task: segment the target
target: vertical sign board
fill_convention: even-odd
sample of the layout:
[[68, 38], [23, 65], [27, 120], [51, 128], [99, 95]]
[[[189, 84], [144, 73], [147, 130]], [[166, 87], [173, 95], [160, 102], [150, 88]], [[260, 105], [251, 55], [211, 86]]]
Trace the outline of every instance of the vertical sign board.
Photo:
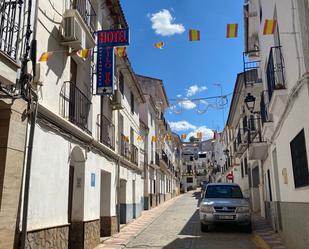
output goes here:
[[120, 46], [124, 46], [129, 45], [129, 33], [128, 29], [120, 29], [118, 30], [102, 30], [97, 32], [98, 41], [97, 42], [98, 49], [97, 60], [97, 80], [96, 93], [100, 95], [109, 95], [113, 94], [114, 90], [114, 47]]
[[95, 173], [91, 173], [91, 187], [95, 187]]

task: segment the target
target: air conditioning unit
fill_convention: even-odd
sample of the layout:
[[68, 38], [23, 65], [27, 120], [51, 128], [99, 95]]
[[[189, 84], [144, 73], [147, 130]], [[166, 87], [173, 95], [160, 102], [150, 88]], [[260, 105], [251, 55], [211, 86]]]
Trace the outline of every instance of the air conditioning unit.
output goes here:
[[86, 34], [81, 24], [78, 12], [74, 9], [70, 9], [65, 11], [61, 27], [61, 44], [68, 46], [74, 49], [81, 49], [86, 47]]
[[115, 110], [123, 109], [124, 108], [122, 102], [122, 95], [120, 91], [119, 90], [115, 90], [117, 91], [114, 91], [114, 94], [111, 101], [112, 109]]

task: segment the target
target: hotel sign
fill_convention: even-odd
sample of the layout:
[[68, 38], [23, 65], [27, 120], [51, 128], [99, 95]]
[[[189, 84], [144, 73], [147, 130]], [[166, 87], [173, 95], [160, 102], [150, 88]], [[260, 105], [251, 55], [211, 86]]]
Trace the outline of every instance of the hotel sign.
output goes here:
[[114, 92], [114, 47], [120, 46], [124, 46], [129, 45], [129, 33], [128, 29], [120, 29], [118, 30], [106, 30], [108, 31], [103, 30], [97, 32], [97, 48], [98, 46], [97, 55], [97, 69], [96, 67], [97, 76], [96, 93], [100, 95], [112, 95]]

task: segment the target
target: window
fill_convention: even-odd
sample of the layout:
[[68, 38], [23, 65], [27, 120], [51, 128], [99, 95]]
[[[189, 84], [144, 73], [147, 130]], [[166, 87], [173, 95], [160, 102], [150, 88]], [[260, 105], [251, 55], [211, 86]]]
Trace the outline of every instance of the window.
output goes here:
[[187, 177], [187, 183], [193, 183], [193, 178], [191, 177]]
[[244, 159], [244, 163], [245, 175], [248, 175], [248, 162], [246, 156]]
[[294, 177], [294, 182], [295, 188], [301, 187], [309, 185], [309, 174], [307, 156], [305, 137], [304, 129], [302, 129], [290, 143], [290, 147], [292, 160], [293, 173]]
[[119, 76], [119, 89], [123, 96], [124, 92], [124, 77], [122, 73], [120, 71]]
[[208, 185], [205, 196], [205, 198], [243, 198], [243, 196], [240, 187], [236, 186], [224, 185], [216, 185], [210, 186]]
[[134, 113], [134, 96], [132, 92], [131, 91], [130, 98], [131, 108], [131, 112]]
[[199, 154], [199, 158], [206, 158], [206, 153], [202, 154]]
[[243, 161], [241, 161], [241, 175], [243, 179], [244, 177], [244, 168]]

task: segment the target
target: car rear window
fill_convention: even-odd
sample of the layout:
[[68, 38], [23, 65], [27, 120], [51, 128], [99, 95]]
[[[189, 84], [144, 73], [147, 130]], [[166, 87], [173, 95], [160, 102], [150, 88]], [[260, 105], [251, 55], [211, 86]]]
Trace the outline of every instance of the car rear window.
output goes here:
[[241, 190], [239, 186], [220, 185], [210, 186], [208, 184], [207, 190], [206, 188], [205, 198], [243, 198], [243, 196]]

